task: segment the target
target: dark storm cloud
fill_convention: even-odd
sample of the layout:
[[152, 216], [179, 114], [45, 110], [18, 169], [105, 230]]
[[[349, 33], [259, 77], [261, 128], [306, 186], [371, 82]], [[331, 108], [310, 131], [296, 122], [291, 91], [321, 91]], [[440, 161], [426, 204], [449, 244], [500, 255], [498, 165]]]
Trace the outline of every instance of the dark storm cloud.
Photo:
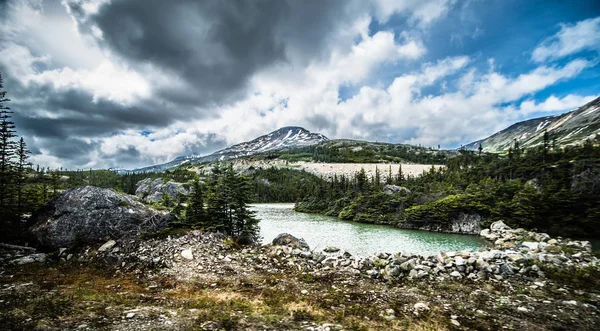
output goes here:
[[178, 102], [195, 105], [227, 102], [239, 96], [251, 75], [273, 63], [313, 59], [322, 53], [331, 36], [329, 32], [348, 19], [352, 2], [346, 1], [293, 1], [277, 0], [255, 1], [250, 0], [210, 1], [116, 0], [101, 7], [97, 13], [88, 16], [83, 10], [79, 1], [68, 2], [71, 12], [78, 21], [81, 32], [91, 33], [93, 26], [102, 30], [102, 38], [97, 42], [135, 65], [152, 64], [168, 74], [174, 74], [189, 84], [190, 90], [167, 90], [158, 92], [160, 96]]
[[[40, 80], [24, 80], [18, 66], [7, 68], [8, 62], [0, 61], [0, 68], [15, 111], [14, 118], [21, 136], [30, 137], [30, 149], [63, 159], [69, 165], [86, 164], [99, 148], [99, 143], [90, 143], [130, 130], [153, 130], [166, 127], [176, 121], [197, 119], [218, 116], [214, 106], [231, 103], [245, 96], [248, 82], [254, 74], [272, 65], [285, 63], [301, 67], [327, 53], [341, 24], [350, 23], [358, 13], [354, 7], [356, 1], [333, 0], [329, 1], [259, 0], [208, 1], [114, 0], [101, 6], [98, 12], [88, 15], [83, 9], [79, 0], [67, 1], [69, 10], [78, 23], [80, 32], [94, 37], [92, 30], [101, 32], [102, 38], [95, 37], [96, 42], [127, 67], [134, 69], [150, 83], [152, 95], [126, 105], [103, 98], [94, 98], [92, 93], [79, 87], [56, 88], [52, 82]], [[101, 155], [117, 165], [151, 163], [134, 147], [128, 147], [113, 155]], [[186, 147], [185, 153], [207, 154], [226, 145], [223, 137], [209, 136], [198, 137], [198, 143]], [[56, 66], [56, 58], [45, 61], [33, 61], [29, 64], [36, 73], [62, 68]], [[34, 57], [45, 56], [20, 40], [9, 40], [10, 36], [5, 35], [0, 37], [3, 45], [17, 44], [29, 49]], [[10, 3], [0, 0], [0, 20], [7, 14]], [[60, 20], [58, 8], [53, 3], [50, 11]], [[42, 2], [45, 12], [48, 3]], [[160, 79], [158, 83], [153, 80], [157, 75]]]

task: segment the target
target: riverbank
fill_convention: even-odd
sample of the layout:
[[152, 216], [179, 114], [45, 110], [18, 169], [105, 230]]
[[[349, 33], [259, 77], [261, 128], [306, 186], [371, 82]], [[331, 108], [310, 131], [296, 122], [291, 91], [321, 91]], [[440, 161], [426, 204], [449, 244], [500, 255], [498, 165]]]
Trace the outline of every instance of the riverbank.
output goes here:
[[[448, 252], [431, 260], [416, 256], [382, 255], [363, 258], [356, 258], [340, 252], [330, 254], [285, 246], [235, 247], [222, 235], [197, 231], [146, 240], [114, 242], [59, 252], [46, 256], [46, 262], [14, 263], [19, 255], [30, 256], [32, 252], [2, 249], [0, 265], [0, 323], [10, 330], [34, 329], [131, 330], [193, 329], [262, 330], [367, 330], [411, 329], [415, 330], [504, 329], [538, 330], [561, 329], [596, 330], [599, 326], [600, 291], [595, 274], [598, 260], [589, 254], [585, 243], [552, 239], [545, 236], [535, 238], [528, 232], [512, 230], [497, 224], [496, 228], [482, 234], [494, 240], [495, 247], [481, 252], [467, 252], [472, 257], [479, 256], [472, 265], [464, 252]], [[527, 273], [512, 269], [521, 260], [532, 262]], [[478, 258], [489, 262], [490, 270], [479, 268]], [[394, 267], [401, 269], [397, 276], [384, 272]], [[541, 241], [522, 241], [526, 236]], [[512, 260], [518, 255], [533, 258]], [[437, 267], [426, 269], [430, 261]], [[474, 273], [477, 277], [462, 277]], [[477, 276], [482, 270], [486, 277]], [[471, 266], [476, 272], [467, 272]], [[457, 271], [461, 277], [452, 276]]]

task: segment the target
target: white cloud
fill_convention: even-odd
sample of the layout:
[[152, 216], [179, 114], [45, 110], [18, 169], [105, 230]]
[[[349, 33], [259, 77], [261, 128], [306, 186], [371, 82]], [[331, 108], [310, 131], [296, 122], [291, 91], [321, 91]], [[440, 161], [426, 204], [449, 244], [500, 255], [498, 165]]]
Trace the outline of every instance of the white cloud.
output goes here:
[[540, 102], [533, 100], [528, 100], [521, 102], [519, 109], [523, 114], [527, 114], [535, 112], [563, 112], [572, 110], [582, 106], [595, 99], [598, 96], [582, 96], [575, 94], [570, 94], [560, 98], [552, 95], [545, 100]]
[[150, 96], [150, 87], [146, 80], [136, 72], [119, 67], [109, 61], [104, 61], [98, 67], [93, 70], [73, 70], [67, 67], [62, 69], [48, 70], [38, 74], [29, 76], [27, 80], [42, 84], [51, 84], [57, 91], [68, 89], [79, 89], [87, 91], [92, 95], [94, 103], [101, 98], [117, 102], [124, 104], [128, 104], [140, 98], [144, 98]]
[[600, 53], [600, 17], [596, 17], [580, 21], [573, 25], [562, 24], [559, 32], [553, 36], [545, 40], [535, 48], [532, 54], [532, 59], [537, 62], [542, 62], [549, 60], [557, 59], [586, 50], [594, 50]]
[[454, 4], [454, 0], [406, 0], [402, 1], [394, 0], [374, 0], [375, 11], [375, 15], [378, 20], [385, 23], [393, 14], [408, 14], [410, 22], [418, 25], [423, 28], [426, 27], [436, 20], [446, 15], [450, 7]]

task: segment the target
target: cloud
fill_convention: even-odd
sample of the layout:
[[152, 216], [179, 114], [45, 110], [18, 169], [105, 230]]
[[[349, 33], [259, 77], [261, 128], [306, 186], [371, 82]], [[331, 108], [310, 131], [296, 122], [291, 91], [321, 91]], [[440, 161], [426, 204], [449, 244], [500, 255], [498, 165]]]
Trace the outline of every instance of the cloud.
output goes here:
[[385, 23], [393, 14], [403, 14], [408, 17], [409, 22], [413, 24], [418, 25], [423, 28], [431, 24], [436, 20], [446, 15], [449, 9], [454, 3], [456, 1], [450, 0], [408, 0], [404, 1], [388, 0], [375, 0], [374, 3], [375, 11], [375, 15], [378, 20]]
[[[213, 105], [241, 98], [250, 78], [257, 72], [275, 64], [314, 58], [327, 49], [327, 41], [353, 12], [349, 9], [353, 2], [339, 1], [213, 1], [203, 2], [175, 0], [166, 3], [161, 0], [142, 0], [106, 2], [88, 9], [79, 1], [63, 1], [78, 25], [79, 31], [94, 38], [100, 46], [133, 65], [138, 65], [138, 70], [157, 70], [167, 78], [163, 86], [158, 86], [162, 98], [202, 105]], [[170, 85], [174, 79], [179, 85], [174, 89]]]
[[521, 102], [519, 109], [525, 114], [537, 112], [560, 112], [569, 111], [580, 107], [597, 98], [597, 95], [587, 96], [582, 96], [575, 94], [570, 94], [560, 98], [552, 95], [545, 100], [540, 102], [532, 99]]
[[566, 24], [561, 24], [560, 31], [551, 37], [547, 38], [539, 45], [535, 48], [532, 54], [532, 59], [537, 62], [543, 62], [549, 60], [553, 60], [584, 51], [589, 50], [600, 52], [600, 17], [596, 17], [580, 21], [572, 25]]
[[548, 61], [592, 49], [593, 39], [583, 35], [581, 46], [565, 45], [577, 29], [582, 36], [595, 19], [562, 26], [560, 32], [542, 42], [534, 52], [541, 59], [514, 73], [481, 53], [460, 53], [471, 38], [465, 38], [441, 56], [434, 31], [436, 23], [451, 33], [488, 29], [478, 18], [467, 26], [448, 21], [468, 5], [452, 0], [363, 1], [359, 0], [305, 1], [284, 0], [246, 1], [123, 0], [64, 1], [16, 0], [0, 2], [0, 67], [11, 99], [19, 132], [35, 152], [33, 161], [48, 165], [75, 168], [121, 167], [130, 168], [169, 161], [183, 154], [207, 154], [223, 147], [250, 139], [286, 125], [299, 125], [334, 138], [353, 138], [451, 147], [486, 135], [536, 111], [550, 111], [588, 99], [576, 94], [539, 101], [535, 95], [552, 85], [575, 78], [596, 65], [595, 59], [574, 56], [555, 63]]

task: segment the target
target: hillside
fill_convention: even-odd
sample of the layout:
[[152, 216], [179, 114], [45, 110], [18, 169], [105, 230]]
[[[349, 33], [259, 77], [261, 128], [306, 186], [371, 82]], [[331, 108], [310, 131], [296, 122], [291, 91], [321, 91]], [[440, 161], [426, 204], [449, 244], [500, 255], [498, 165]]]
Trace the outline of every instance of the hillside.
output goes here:
[[167, 163], [136, 169], [132, 172], [152, 172], [168, 170], [182, 165], [222, 160], [233, 159], [286, 148], [308, 146], [329, 140], [327, 137], [319, 133], [312, 133], [302, 127], [292, 126], [284, 127], [277, 130], [247, 142], [243, 142], [205, 156], [192, 154], [178, 157], [172, 161]]
[[600, 133], [600, 97], [575, 110], [556, 116], [542, 117], [519, 122], [484, 139], [476, 141], [463, 147], [467, 150], [477, 150], [481, 144], [484, 152], [499, 152], [508, 150], [517, 140], [520, 148], [529, 148], [540, 146], [543, 142], [544, 133], [548, 132], [550, 142], [559, 147], [580, 144], [587, 139], [597, 139]]

